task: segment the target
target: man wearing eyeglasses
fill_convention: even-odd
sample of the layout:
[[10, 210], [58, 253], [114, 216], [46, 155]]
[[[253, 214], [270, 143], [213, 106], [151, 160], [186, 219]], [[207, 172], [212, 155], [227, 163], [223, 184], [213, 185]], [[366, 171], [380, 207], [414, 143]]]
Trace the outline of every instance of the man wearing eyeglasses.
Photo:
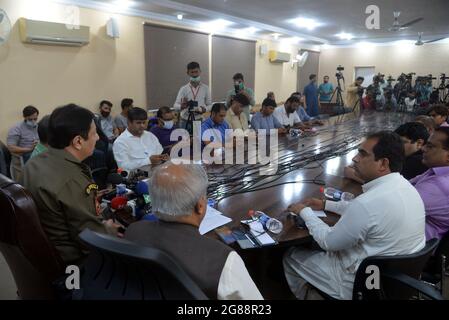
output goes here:
[[449, 127], [440, 127], [431, 135], [427, 143], [423, 148], [423, 163], [430, 169], [423, 174], [411, 180], [410, 183], [415, 186], [423, 201], [425, 206], [426, 218], [426, 237], [428, 240], [434, 238], [441, 239], [445, 233], [449, 232]]

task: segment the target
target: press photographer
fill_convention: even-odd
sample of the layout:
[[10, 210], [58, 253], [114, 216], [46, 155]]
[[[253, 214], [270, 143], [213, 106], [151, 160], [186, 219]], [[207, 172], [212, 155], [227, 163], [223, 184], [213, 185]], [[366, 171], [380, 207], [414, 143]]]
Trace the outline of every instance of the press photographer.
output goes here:
[[360, 114], [360, 101], [363, 95], [364, 88], [362, 86], [364, 79], [363, 77], [358, 77], [355, 81], [355, 82], [348, 86], [346, 94], [346, 106], [355, 112], [357, 116]]
[[246, 96], [249, 100], [249, 104], [243, 107], [243, 112], [248, 120], [250, 117], [250, 107], [255, 105], [254, 94], [252, 89], [245, 86], [243, 74], [238, 73], [233, 76], [234, 88], [228, 91], [226, 99], [226, 106], [228, 110], [232, 103], [233, 98], [238, 94], [242, 94]]

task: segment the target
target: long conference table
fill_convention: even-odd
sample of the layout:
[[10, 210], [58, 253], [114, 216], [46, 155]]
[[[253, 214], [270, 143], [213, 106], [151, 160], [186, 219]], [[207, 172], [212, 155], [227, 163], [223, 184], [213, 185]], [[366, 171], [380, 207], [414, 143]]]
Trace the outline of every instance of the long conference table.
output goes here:
[[[242, 179], [241, 184], [259, 178], [254, 174], [247, 174], [254, 166], [246, 164], [205, 165], [210, 179], [216, 186], [225, 190], [217, 200], [216, 208], [232, 220], [227, 226], [232, 229], [241, 227], [241, 220], [247, 220], [249, 210], [261, 211], [283, 222], [283, 231], [277, 235], [270, 233], [277, 245], [242, 250], [236, 243], [232, 246], [243, 258], [250, 274], [264, 297], [270, 299], [279, 299], [292, 298], [284, 278], [282, 268], [282, 257], [287, 249], [293, 246], [314, 246], [313, 239], [307, 230], [297, 228], [286, 209], [291, 204], [311, 197], [323, 198], [322, 187], [332, 187], [358, 195], [362, 193], [361, 185], [344, 177], [344, 168], [352, 163], [352, 159], [357, 153], [357, 149], [365, 133], [383, 130], [393, 130], [401, 124], [411, 120], [408, 114], [375, 112], [362, 114], [361, 118], [356, 118], [351, 114], [329, 118], [323, 127], [319, 127], [316, 134], [303, 137], [280, 136], [278, 149], [282, 173], [262, 180], [260, 188], [256, 185], [249, 188], [234, 183], [232, 187], [226, 188], [226, 183], [229, 178]], [[321, 219], [331, 226], [338, 222], [339, 216], [326, 211], [327, 217]], [[206, 236], [219, 239], [215, 232], [211, 231]], [[218, 195], [214, 190], [209, 190], [212, 195]], [[231, 196], [226, 194], [226, 190], [231, 190]], [[302, 160], [307, 160], [305, 165], [300, 164]], [[151, 167], [142, 168], [151, 172]], [[288, 170], [291, 163], [293, 170]]]

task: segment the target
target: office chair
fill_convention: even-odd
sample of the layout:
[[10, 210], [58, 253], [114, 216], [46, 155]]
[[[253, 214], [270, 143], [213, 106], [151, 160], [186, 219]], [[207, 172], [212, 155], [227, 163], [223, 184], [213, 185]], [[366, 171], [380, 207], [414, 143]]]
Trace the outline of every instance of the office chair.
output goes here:
[[106, 235], [99, 234], [86, 229], [80, 234], [80, 238], [89, 249], [90, 253], [81, 270], [80, 290], [73, 290], [73, 300], [197, 300], [207, 300], [206, 296], [202, 291], [169, 255], [154, 248], [140, 246], [129, 241]]
[[2, 174], [10, 178], [10, 168], [11, 156], [9, 151], [5, 145], [0, 141], [0, 174]]
[[18, 294], [21, 299], [56, 299], [57, 296], [53, 282], [61, 277], [64, 273], [64, 264], [57, 251], [49, 241], [41, 226], [36, 206], [30, 193], [21, 186], [3, 175], [0, 175], [0, 218], [0, 251], [4, 256], [13, 276], [18, 289]]
[[[363, 260], [358, 269], [355, 278], [353, 292], [353, 300], [408, 300], [417, 296], [417, 293], [421, 293], [431, 299], [438, 300], [444, 299], [439, 292], [430, 286], [420, 280], [421, 274], [428, 260], [437, 247], [438, 243], [438, 239], [433, 239], [428, 241], [423, 249], [416, 253], [408, 255], [394, 256], [377, 256], [369, 257]], [[367, 278], [372, 274], [366, 272], [368, 266], [378, 266], [380, 273], [380, 289], [368, 289], [366, 284]]]
[[445, 299], [449, 299], [449, 232], [447, 232], [440, 241], [436, 250], [426, 266], [422, 276], [422, 280], [440, 290], [441, 293]]

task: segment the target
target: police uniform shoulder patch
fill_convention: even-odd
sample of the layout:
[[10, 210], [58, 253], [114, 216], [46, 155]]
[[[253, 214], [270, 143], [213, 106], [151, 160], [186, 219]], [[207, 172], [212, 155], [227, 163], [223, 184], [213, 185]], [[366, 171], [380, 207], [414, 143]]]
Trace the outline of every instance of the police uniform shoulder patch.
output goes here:
[[98, 190], [99, 188], [97, 184], [91, 183], [93, 184], [89, 184], [86, 188], [86, 194], [89, 195], [91, 195], [89, 194], [93, 191], [91, 190]]

